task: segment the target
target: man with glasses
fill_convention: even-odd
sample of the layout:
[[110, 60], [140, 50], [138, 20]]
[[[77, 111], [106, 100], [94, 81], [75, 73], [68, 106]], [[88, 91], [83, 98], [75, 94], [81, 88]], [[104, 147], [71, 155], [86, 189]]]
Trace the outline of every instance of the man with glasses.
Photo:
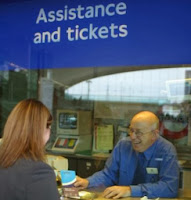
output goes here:
[[81, 188], [102, 187], [106, 187], [103, 193], [104, 198], [117, 198], [131, 196], [136, 197], [147, 196], [148, 198], [163, 197], [168, 197], [172, 198], [177, 196], [179, 179], [179, 167], [177, 162], [176, 151], [173, 145], [168, 141], [160, 136], [159, 135], [159, 119], [154, 113], [147, 111], [141, 111], [132, 118], [129, 129], [130, 135], [130, 140], [127, 138], [119, 141], [113, 150], [111, 156], [107, 161], [104, 169], [85, 179], [78, 177], [75, 186]]

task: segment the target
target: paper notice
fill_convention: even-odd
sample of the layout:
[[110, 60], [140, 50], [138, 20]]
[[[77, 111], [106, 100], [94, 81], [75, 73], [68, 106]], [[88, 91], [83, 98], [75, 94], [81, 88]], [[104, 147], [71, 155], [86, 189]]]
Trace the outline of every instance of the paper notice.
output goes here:
[[96, 150], [101, 151], [108, 151], [113, 149], [113, 125], [97, 125], [95, 129], [95, 141], [96, 139], [95, 146]]

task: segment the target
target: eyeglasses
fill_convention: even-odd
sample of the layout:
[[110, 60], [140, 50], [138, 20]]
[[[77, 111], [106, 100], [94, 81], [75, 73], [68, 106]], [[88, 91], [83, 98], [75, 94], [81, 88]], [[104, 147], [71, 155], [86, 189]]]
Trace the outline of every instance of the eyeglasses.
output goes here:
[[130, 135], [134, 134], [133, 133], [137, 136], [135, 137], [141, 137], [146, 134], [149, 133], [153, 132], [155, 130], [151, 130], [146, 132], [141, 132], [140, 130], [136, 130], [132, 128], [129, 129]]

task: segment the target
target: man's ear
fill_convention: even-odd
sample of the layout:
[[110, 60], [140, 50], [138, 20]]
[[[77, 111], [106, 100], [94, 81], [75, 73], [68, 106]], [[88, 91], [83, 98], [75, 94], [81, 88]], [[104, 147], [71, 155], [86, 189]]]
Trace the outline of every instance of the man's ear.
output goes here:
[[159, 130], [157, 129], [155, 130], [153, 130], [153, 139], [156, 140], [154, 139], [158, 138], [159, 132]]
[[157, 129], [153, 131], [156, 133], [154, 134], [159, 135], [159, 130]]

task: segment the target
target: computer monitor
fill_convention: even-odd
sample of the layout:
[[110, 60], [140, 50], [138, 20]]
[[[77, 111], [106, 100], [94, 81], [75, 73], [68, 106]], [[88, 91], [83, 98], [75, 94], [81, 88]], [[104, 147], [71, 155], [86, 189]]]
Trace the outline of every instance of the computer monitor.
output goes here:
[[68, 110], [57, 110], [57, 134], [66, 135], [86, 135], [91, 134], [92, 120], [92, 115], [91, 111], [86, 111]]

